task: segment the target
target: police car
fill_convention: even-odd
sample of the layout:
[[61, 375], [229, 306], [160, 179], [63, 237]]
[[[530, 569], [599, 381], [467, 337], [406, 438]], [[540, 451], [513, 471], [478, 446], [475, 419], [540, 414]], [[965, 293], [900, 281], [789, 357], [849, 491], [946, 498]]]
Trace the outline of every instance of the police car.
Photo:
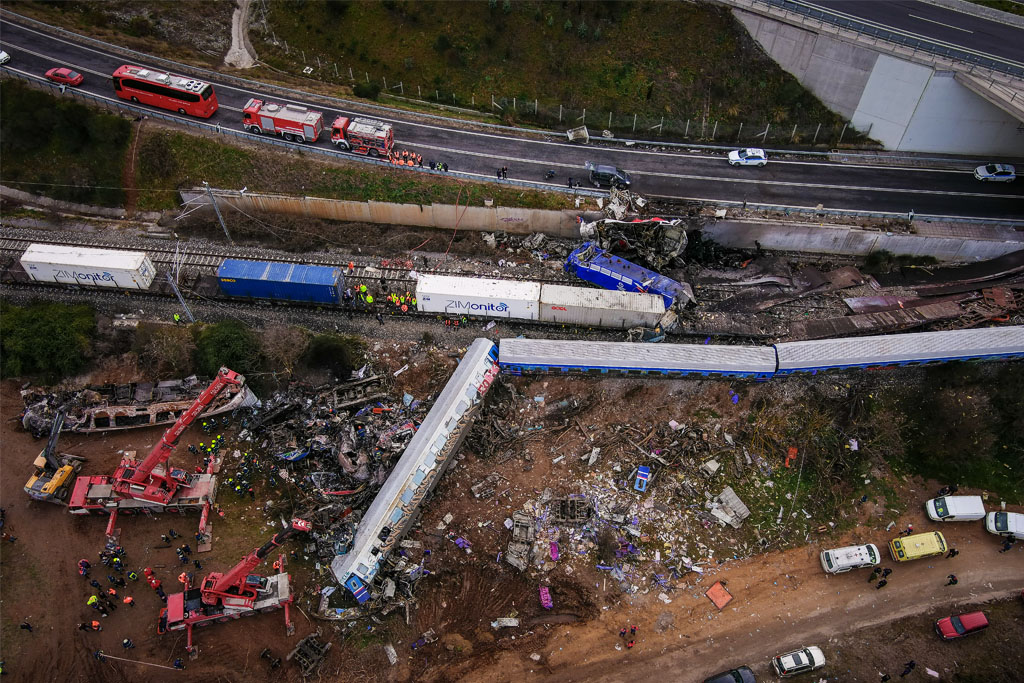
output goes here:
[[1016, 176], [1014, 166], [1005, 164], [988, 164], [977, 167], [974, 171], [974, 177], [980, 181], [1003, 182], [1013, 182]]
[[736, 166], [740, 165], [747, 166], [755, 166], [762, 167], [766, 165], [767, 161], [766, 153], [763, 149], [755, 148], [749, 148], [745, 149], [731, 151], [728, 156], [730, 165]]

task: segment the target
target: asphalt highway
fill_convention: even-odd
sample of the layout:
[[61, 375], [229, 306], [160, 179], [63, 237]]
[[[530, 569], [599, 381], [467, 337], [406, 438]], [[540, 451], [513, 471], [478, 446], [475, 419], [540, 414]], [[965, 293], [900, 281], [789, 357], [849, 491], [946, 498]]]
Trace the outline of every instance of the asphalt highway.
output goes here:
[[808, 0], [802, 3], [891, 29], [937, 42], [961, 47], [974, 52], [1008, 61], [1024, 67], [1024, 30], [1009, 24], [915, 0]]
[[[769, 153], [769, 164], [763, 168], [729, 166], [723, 153], [688, 153], [641, 143], [631, 146], [597, 141], [585, 147], [569, 143], [561, 136], [514, 135], [506, 132], [464, 128], [456, 121], [432, 121], [398, 112], [382, 117], [378, 111], [334, 110], [213, 80], [220, 108], [208, 123], [241, 130], [241, 109], [250, 97], [309, 106], [324, 113], [325, 129], [337, 115], [366, 115], [393, 123], [397, 148], [421, 153], [425, 160], [444, 161], [451, 169], [493, 180], [497, 167], [508, 166], [508, 178], [544, 184], [544, 173], [548, 168], [557, 171], [551, 187], [565, 187], [569, 177], [586, 183], [585, 161], [618, 166], [633, 175], [633, 189], [646, 196], [679, 199], [763, 203], [792, 207], [814, 207], [889, 212], [914, 212], [919, 215], [977, 218], [1024, 218], [1024, 182], [991, 184], [975, 181], [970, 171], [933, 168], [911, 168], [833, 163], [816, 156]], [[80, 89], [117, 101], [110, 79], [111, 72], [126, 61], [123, 57], [24, 27], [0, 19], [0, 45], [13, 59], [2, 68], [39, 77], [52, 66], [70, 66], [86, 76]], [[326, 131], [316, 145], [329, 147]], [[978, 159], [978, 164], [996, 160]], [[186, 67], [178, 72], [189, 75]]]

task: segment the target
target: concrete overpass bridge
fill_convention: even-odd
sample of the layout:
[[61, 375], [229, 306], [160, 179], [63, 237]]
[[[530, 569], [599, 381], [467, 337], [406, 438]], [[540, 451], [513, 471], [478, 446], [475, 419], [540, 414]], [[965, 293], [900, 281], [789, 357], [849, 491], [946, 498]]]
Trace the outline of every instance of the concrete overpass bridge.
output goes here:
[[978, 155], [1000, 158], [1024, 156], [1024, 18], [957, 0], [934, 0], [869, 3], [852, 0], [717, 0], [730, 8], [758, 43], [780, 65], [833, 110], [891, 150]]

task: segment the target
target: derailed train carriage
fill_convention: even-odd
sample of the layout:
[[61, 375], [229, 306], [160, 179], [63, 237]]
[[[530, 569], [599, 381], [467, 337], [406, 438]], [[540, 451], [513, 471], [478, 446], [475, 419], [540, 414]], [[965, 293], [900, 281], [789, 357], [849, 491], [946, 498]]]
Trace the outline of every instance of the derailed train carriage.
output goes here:
[[771, 346], [661, 344], [657, 345], [616, 342], [591, 342], [516, 338], [501, 340], [499, 364], [503, 371], [513, 374], [545, 372], [575, 375], [736, 377], [763, 380], [795, 374], [850, 369], [879, 369], [888, 367], [930, 365], [954, 361], [987, 361], [1024, 357], [1024, 326], [1003, 327], [777, 343]]

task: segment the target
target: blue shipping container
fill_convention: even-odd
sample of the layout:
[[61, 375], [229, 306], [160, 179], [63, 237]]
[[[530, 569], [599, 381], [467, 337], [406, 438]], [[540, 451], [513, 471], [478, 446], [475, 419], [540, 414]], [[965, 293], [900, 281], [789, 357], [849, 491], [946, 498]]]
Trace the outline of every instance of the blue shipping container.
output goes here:
[[672, 306], [673, 302], [678, 302], [682, 308], [692, 299], [687, 287], [670, 278], [603, 251], [595, 243], [587, 242], [570, 254], [564, 267], [567, 272], [603, 288], [611, 290], [657, 294], [664, 298], [666, 308]]
[[218, 269], [218, 277], [222, 291], [230, 296], [324, 303], [341, 303], [344, 278], [342, 269], [337, 267], [226, 259]]

